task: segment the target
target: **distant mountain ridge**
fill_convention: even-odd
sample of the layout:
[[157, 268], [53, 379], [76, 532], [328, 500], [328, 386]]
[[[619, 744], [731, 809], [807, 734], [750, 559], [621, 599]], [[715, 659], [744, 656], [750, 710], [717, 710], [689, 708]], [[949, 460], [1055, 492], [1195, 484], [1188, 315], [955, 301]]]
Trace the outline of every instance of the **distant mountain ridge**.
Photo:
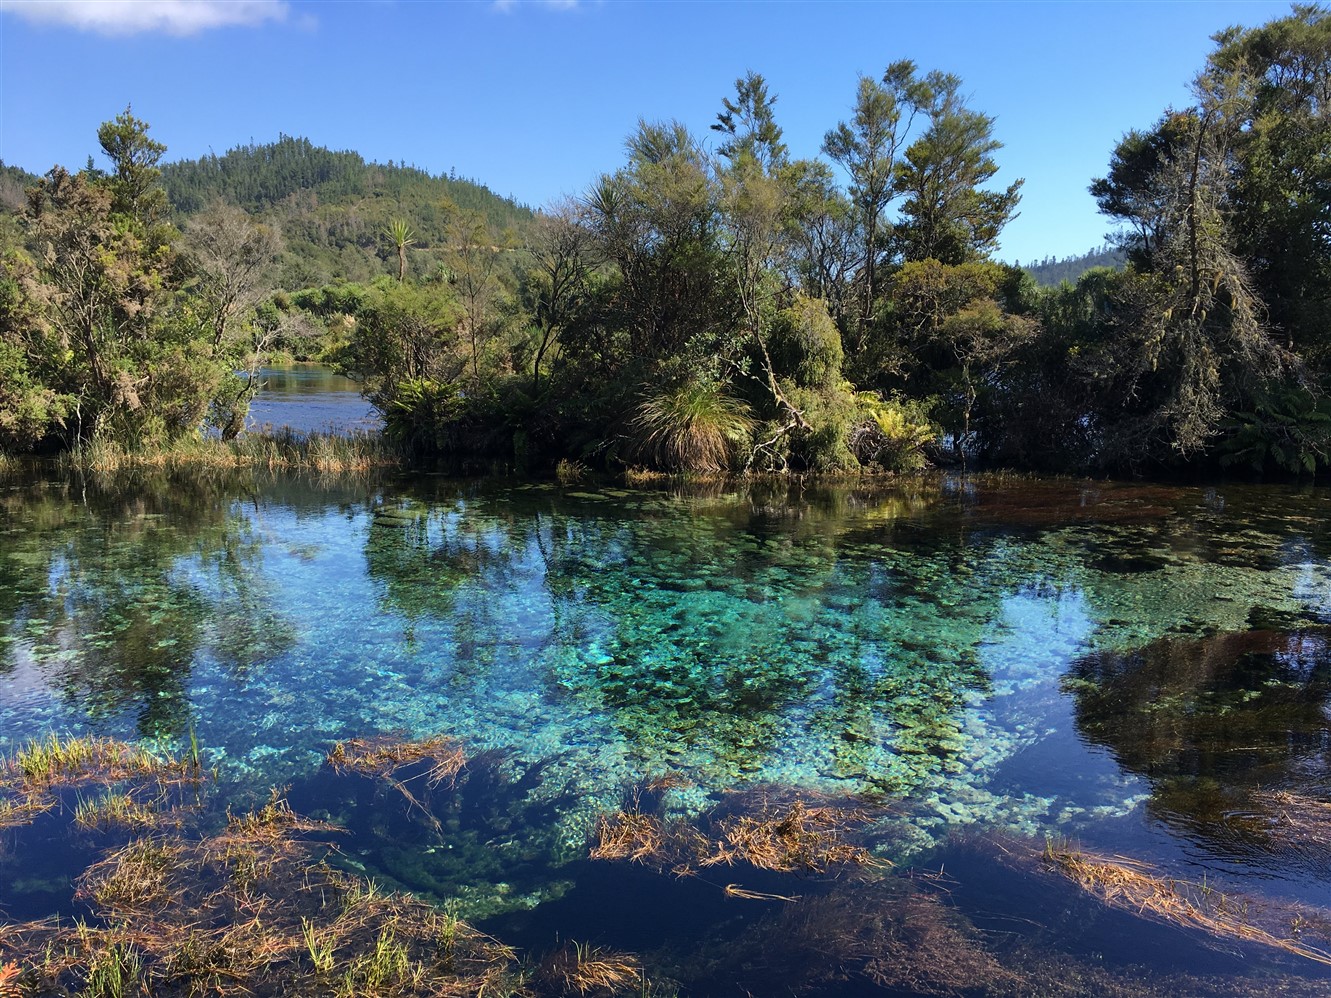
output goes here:
[[1058, 259], [1047, 257], [1037, 263], [1015, 264], [1031, 274], [1037, 284], [1047, 287], [1055, 287], [1065, 281], [1074, 283], [1089, 270], [1101, 267], [1121, 269], [1126, 265], [1126, 255], [1122, 250], [1109, 246], [1103, 246], [1080, 255]]

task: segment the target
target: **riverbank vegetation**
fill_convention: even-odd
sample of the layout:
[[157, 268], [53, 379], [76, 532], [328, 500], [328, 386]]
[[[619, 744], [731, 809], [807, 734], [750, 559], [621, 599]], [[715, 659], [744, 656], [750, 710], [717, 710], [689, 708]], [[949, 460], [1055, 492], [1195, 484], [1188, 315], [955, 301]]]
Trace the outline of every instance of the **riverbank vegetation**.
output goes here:
[[[1331, 179], [1323, 152], [1330, 142], [1331, 12], [1301, 4], [1261, 28], [1224, 30], [1192, 87], [1192, 103], [1122, 137], [1092, 190], [1127, 261], [1042, 289], [1026, 271], [993, 259], [1001, 230], [1020, 208], [1021, 179], [1000, 180], [993, 118], [974, 107], [960, 78], [903, 60], [857, 82], [847, 120], [829, 123], [819, 159], [793, 159], [783, 139], [776, 96], [758, 73], [747, 73], [720, 105], [709, 143], [679, 122], [642, 122], [626, 142], [626, 158], [576, 198], [534, 214], [471, 183], [373, 163], [288, 138], [192, 163], [161, 164], [165, 149], [128, 110], [98, 132], [106, 166], [25, 179], [7, 169], [0, 194], [33, 180], [0, 229], [0, 451], [59, 450], [111, 443], [130, 451], [170, 447], [208, 428], [223, 441], [240, 436], [260, 364], [272, 354], [327, 359], [358, 380], [384, 417], [386, 441], [410, 459], [443, 456], [546, 471], [562, 460], [588, 468], [821, 473], [911, 469], [938, 461], [1054, 471], [1146, 472], [1231, 468], [1276, 475], [1316, 475], [1330, 463]], [[347, 211], [374, 192], [372, 213]]]

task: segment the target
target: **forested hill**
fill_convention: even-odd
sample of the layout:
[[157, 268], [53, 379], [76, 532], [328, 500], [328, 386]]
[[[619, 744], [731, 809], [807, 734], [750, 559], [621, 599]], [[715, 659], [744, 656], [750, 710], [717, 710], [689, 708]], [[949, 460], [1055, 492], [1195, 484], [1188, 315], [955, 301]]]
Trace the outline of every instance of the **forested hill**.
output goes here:
[[1106, 267], [1122, 270], [1126, 262], [1126, 254], [1121, 250], [1107, 245], [1080, 255], [1059, 259], [1047, 257], [1037, 263], [1017, 264], [1030, 273], [1038, 285], [1045, 287], [1056, 287], [1065, 281], [1073, 284], [1085, 273], [1093, 268]]
[[366, 280], [397, 268], [397, 252], [386, 232], [398, 220], [410, 226], [412, 270], [431, 269], [454, 228], [483, 223], [496, 243], [519, 240], [534, 216], [532, 210], [495, 193], [481, 183], [452, 176], [434, 176], [414, 166], [368, 163], [357, 152], [328, 150], [305, 139], [282, 136], [275, 143], [236, 147], [225, 154], [162, 164], [162, 180], [175, 211], [185, 217], [221, 200], [277, 223], [286, 241], [279, 282], [288, 289], [321, 284], [333, 279]]

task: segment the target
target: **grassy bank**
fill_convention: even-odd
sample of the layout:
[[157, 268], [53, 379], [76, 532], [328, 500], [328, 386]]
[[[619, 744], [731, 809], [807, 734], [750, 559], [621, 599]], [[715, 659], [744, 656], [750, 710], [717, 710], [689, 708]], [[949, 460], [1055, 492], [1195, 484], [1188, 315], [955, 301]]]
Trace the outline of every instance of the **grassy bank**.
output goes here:
[[126, 448], [113, 442], [93, 441], [61, 454], [58, 460], [61, 470], [88, 473], [111, 473], [129, 469], [156, 468], [171, 470], [218, 469], [308, 470], [324, 473], [364, 472], [401, 466], [402, 457], [398, 449], [379, 433], [353, 432], [348, 434], [298, 433], [288, 428], [271, 433], [249, 433], [231, 441], [200, 439], [181, 441], [167, 447], [141, 450]]

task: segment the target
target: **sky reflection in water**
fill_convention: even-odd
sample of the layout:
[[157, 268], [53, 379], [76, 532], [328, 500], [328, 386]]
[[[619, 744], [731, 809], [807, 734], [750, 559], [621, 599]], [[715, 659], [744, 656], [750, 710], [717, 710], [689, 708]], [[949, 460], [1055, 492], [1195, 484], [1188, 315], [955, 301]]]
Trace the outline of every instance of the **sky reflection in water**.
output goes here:
[[1259, 869], [1271, 892], [1307, 903], [1325, 903], [1325, 858], [1289, 849], [1254, 794], [1261, 788], [1325, 795], [1329, 494], [1233, 486], [1211, 490], [1060, 482], [929, 479], [885, 488], [634, 491], [617, 487], [475, 484], [421, 476], [387, 483], [150, 481], [118, 486], [52, 481], [7, 483], [0, 503], [0, 749], [49, 730], [182, 739], [191, 724], [230, 779], [257, 786], [311, 778], [333, 740], [378, 732], [449, 733], [476, 749], [505, 748], [519, 769], [555, 755], [580, 804], [546, 816], [559, 827], [542, 849], [576, 848], [596, 811], [615, 807], [626, 787], [645, 775], [680, 771], [699, 785], [681, 806], [703, 807], [713, 791], [755, 781], [892, 797], [902, 817], [878, 845], [898, 863], [943, 855], [966, 829], [1040, 838], [1048, 834], [1239, 877]]

